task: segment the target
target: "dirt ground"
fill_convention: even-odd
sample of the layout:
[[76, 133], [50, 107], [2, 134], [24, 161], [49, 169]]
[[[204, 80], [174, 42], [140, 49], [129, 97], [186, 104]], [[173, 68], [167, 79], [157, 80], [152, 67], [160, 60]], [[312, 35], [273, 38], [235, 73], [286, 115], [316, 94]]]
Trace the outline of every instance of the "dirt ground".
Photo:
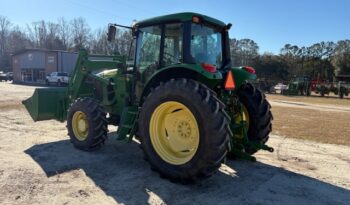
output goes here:
[[312, 140], [318, 142], [337, 144], [346, 145], [350, 145], [350, 100], [346, 99], [340, 99], [313, 97], [292, 97], [277, 95], [268, 95], [267, 97], [272, 107], [272, 112], [274, 116], [273, 127], [273, 133], [277, 135], [285, 136], [294, 138]]
[[[275, 152], [271, 153], [260, 151], [256, 156], [258, 161], [254, 163], [240, 160], [228, 161], [226, 165], [222, 165], [218, 173], [212, 177], [196, 184], [188, 185], [175, 184], [163, 179], [149, 169], [148, 163], [143, 160], [143, 155], [136, 142], [130, 143], [115, 141], [115, 127], [108, 127], [111, 131], [110, 138], [102, 149], [92, 153], [83, 152], [73, 148], [68, 139], [65, 124], [54, 121], [47, 121], [34, 123], [20, 102], [32, 94], [34, 87], [0, 83], [0, 204], [37, 204], [41, 205], [54, 204], [64, 205], [73, 204], [226, 204], [349, 204], [350, 198], [350, 146], [329, 144], [324, 144], [313, 141], [290, 138], [288, 135], [272, 134], [268, 144], [275, 148]], [[312, 109], [274, 105], [272, 101], [275, 122], [285, 115], [274, 114], [290, 109], [301, 109], [305, 111], [317, 111]], [[329, 112], [336, 115], [346, 112], [317, 110], [321, 112]], [[282, 124], [274, 124], [277, 130]], [[325, 124], [322, 129], [328, 129]]]

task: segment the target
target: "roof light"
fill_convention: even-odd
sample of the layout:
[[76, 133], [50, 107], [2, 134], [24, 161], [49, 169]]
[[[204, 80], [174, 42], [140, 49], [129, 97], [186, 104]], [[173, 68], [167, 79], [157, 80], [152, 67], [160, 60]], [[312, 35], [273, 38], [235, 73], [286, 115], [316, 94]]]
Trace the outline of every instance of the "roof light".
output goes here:
[[227, 75], [225, 83], [225, 89], [227, 90], [231, 90], [235, 89], [235, 83], [232, 71], [230, 70]]
[[254, 68], [253, 67], [245, 66], [244, 65], [243, 69], [252, 74], [255, 74], [256, 72]]
[[193, 16], [192, 18], [192, 22], [194, 23], [198, 23], [196, 24], [200, 23], [200, 17], [196, 16]]
[[213, 65], [208, 63], [203, 63], [201, 64], [203, 68], [207, 71], [211, 73], [215, 73], [216, 71], [216, 66]]

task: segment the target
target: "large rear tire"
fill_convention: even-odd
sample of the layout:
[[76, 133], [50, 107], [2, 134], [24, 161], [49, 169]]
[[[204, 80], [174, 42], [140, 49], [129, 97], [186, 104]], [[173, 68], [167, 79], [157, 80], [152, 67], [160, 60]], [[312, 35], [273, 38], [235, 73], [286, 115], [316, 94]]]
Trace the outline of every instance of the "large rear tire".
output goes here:
[[68, 111], [67, 124], [68, 134], [74, 146], [79, 149], [86, 151], [90, 151], [95, 150], [101, 147], [101, 146], [107, 138], [107, 123], [106, 114], [96, 100], [89, 98], [79, 98], [74, 101]]
[[187, 79], [173, 79], [163, 84], [161, 84], [149, 93], [144, 102], [140, 112], [139, 121], [139, 133], [142, 147], [146, 158], [151, 165], [151, 169], [159, 172], [161, 176], [169, 179], [172, 181], [185, 183], [192, 182], [198, 179], [211, 176], [220, 166], [226, 155], [229, 138], [227, 130], [228, 128], [228, 121], [225, 115], [224, 107], [222, 104], [207, 87], [195, 81]]
[[[249, 119], [247, 135], [249, 141], [251, 142], [264, 144], [268, 141], [270, 132], [272, 131], [272, 121], [273, 117], [271, 111], [270, 112], [271, 107], [266, 99], [264, 94], [260, 90], [255, 88], [252, 84], [247, 83], [242, 86], [238, 92], [239, 100], [244, 107]], [[245, 152], [249, 154], [253, 154], [259, 150], [247, 146]]]

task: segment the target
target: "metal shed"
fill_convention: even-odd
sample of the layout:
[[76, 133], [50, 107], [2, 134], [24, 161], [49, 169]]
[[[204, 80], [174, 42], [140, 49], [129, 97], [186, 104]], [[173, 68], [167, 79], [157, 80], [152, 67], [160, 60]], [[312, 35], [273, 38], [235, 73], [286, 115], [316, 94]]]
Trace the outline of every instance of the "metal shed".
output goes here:
[[21, 82], [45, 84], [46, 75], [52, 72], [66, 72], [69, 74], [73, 71], [78, 57], [78, 53], [74, 52], [70, 52], [58, 50], [34, 49], [26, 49], [12, 55], [12, 61], [14, 77], [14, 82]]

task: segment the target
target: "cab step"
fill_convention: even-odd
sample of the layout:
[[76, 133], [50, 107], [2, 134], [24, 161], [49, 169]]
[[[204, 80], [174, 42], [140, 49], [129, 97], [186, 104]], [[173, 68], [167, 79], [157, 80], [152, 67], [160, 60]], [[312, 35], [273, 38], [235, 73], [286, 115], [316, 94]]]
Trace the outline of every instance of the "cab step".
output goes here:
[[131, 141], [134, 134], [134, 130], [138, 115], [138, 107], [136, 106], [129, 106], [124, 108], [122, 114], [119, 126], [117, 132], [117, 140], [125, 140], [127, 137], [129, 142], [130, 141]]

